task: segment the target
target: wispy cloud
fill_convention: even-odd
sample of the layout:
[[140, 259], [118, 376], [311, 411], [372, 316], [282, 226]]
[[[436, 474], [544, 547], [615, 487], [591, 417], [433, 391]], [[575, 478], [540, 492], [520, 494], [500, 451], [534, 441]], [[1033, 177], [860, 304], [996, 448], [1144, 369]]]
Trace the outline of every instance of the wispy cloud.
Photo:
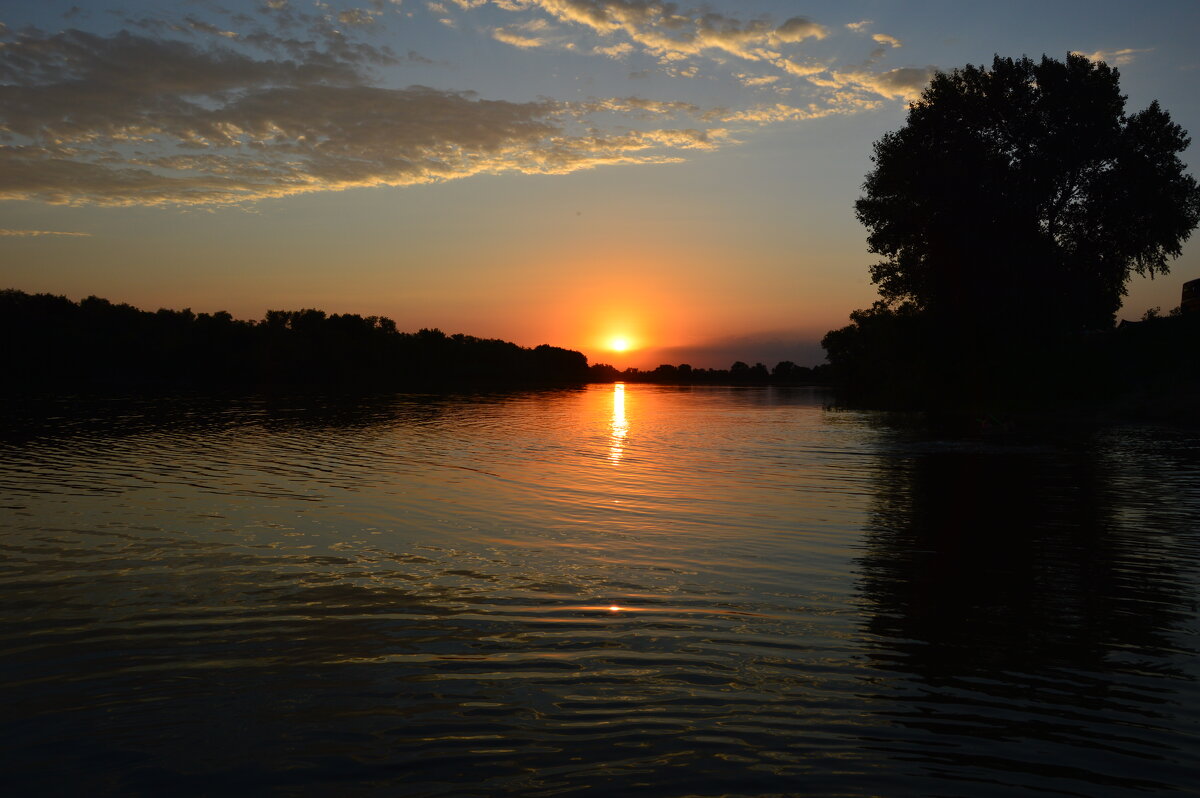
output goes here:
[[[912, 99], [932, 72], [924, 67], [908, 67], [881, 72], [873, 69], [889, 50], [902, 47], [900, 39], [885, 33], [869, 34], [874, 46], [865, 60], [853, 67], [836, 68], [827, 60], [808, 56], [803, 49], [810, 42], [823, 40], [833, 34], [829, 28], [806, 17], [796, 16], [779, 23], [763, 17], [745, 20], [703, 8], [686, 9], [677, 4], [652, 0], [493, 0], [493, 5], [506, 11], [542, 14], [558, 23], [616, 43], [590, 46], [584, 50], [616, 58], [641, 52], [657, 59], [662, 72], [676, 77], [697, 77], [703, 66], [718, 66], [747, 87], [761, 87], [785, 79], [807, 81], [819, 88], [860, 92], [866, 95], [856, 105], [861, 109], [876, 107], [879, 99]], [[494, 37], [525, 50], [545, 45], [547, 40], [509, 27], [495, 31]], [[752, 75], [726, 66], [730, 61], [759, 64], [762, 71], [775, 73]], [[844, 26], [854, 34], [866, 33], [872, 21], [864, 20]], [[844, 111], [845, 104], [838, 97], [835, 106]], [[787, 91], [792, 87], [775, 86], [776, 91]]]
[[818, 119], [838, 115], [856, 113], [877, 108], [882, 104], [880, 100], [867, 98], [852, 92], [839, 92], [832, 97], [812, 102], [806, 105], [797, 105], [782, 103], [760, 105], [747, 109], [725, 113], [719, 117], [724, 123], [754, 123], [762, 125]]
[[601, 36], [624, 35], [631, 47], [636, 46], [665, 61], [702, 55], [713, 57], [730, 56], [751, 61], [771, 61], [779, 57], [778, 48], [812, 39], [823, 39], [829, 34], [825, 27], [805, 17], [794, 17], [777, 24], [765, 19], [743, 20], [709, 11], [681, 9], [674, 3], [627, 0], [495, 0], [495, 6], [508, 11], [539, 11], [562, 23], [579, 26]]
[[10, 229], [0, 228], [0, 237], [38, 237], [47, 236], [70, 237], [90, 237], [92, 233], [69, 231], [58, 231], [15, 229]]
[[376, 18], [381, 12], [377, 10], [373, 11], [368, 9], [356, 8], [352, 8], [338, 12], [337, 19], [342, 25], [361, 26], [372, 25], [376, 23]]
[[780, 81], [780, 76], [776, 75], [755, 75], [747, 73], [736, 73], [735, 76], [742, 85], [749, 87], [757, 87], [766, 86]]
[[[362, 41], [398, 3], [366, 0], [364, 7], [336, 11], [321, 3], [312, 14], [284, 0], [265, 0], [255, 20], [240, 14], [237, 32], [203, 20], [126, 19], [136, 30], [104, 35], [75, 30], [51, 34], [29, 28], [17, 33], [0, 27], [0, 199], [32, 199], [61, 204], [145, 205], [166, 204], [227, 204], [363, 186], [404, 186], [496, 173], [558, 174], [618, 163], [665, 164], [737, 141], [728, 128], [775, 124], [871, 110], [885, 99], [910, 99], [927, 82], [931, 67], [875, 71], [871, 60], [840, 70], [798, 48], [831, 35], [829, 29], [805, 17], [742, 19], [650, 0], [491, 0], [499, 12], [527, 12], [504, 26], [467, 27], [528, 51], [548, 46], [606, 58], [654, 57], [662, 73], [683, 78], [699, 77], [702, 66], [723, 68], [729, 80], [799, 98], [786, 104], [702, 108], [692, 103], [634, 97], [568, 102], [551, 99], [515, 103], [442, 88], [381, 86], [373, 70], [430, 61], [418, 55], [399, 56], [384, 45]], [[483, 0], [431, 0], [423, 5], [436, 15], [472, 12]], [[874, 34], [877, 50], [900, 46], [892, 36]]]
[[492, 37], [498, 41], [523, 49], [529, 49], [541, 47], [547, 43], [545, 39], [540, 37], [526, 35], [510, 28], [499, 28], [492, 31]]
[[592, 52], [596, 54], [603, 55], [615, 59], [619, 59], [630, 54], [633, 50], [633, 46], [627, 42], [623, 42], [609, 46], [597, 46], [593, 47]]
[[1078, 51], [1071, 51], [1076, 55], [1082, 55], [1092, 61], [1103, 61], [1118, 66], [1123, 66], [1132, 63], [1139, 54], [1152, 52], [1154, 48], [1124, 48], [1112, 51], [1099, 50], [1089, 53]]
[[626, 97], [624, 98], [606, 98], [577, 104], [576, 107], [583, 113], [591, 113], [605, 111], [625, 114], [654, 116], [659, 115], [671, 116], [676, 115], [698, 115], [703, 113], [703, 108], [692, 103], [676, 101], [661, 101], [638, 97]]
[[[322, 54], [301, 60], [258, 59], [222, 46], [152, 39], [123, 32], [107, 37], [73, 31], [51, 36], [28, 33], [0, 49], [0, 199], [34, 199], [63, 204], [223, 204], [362, 186], [419, 184], [489, 173], [564, 173], [614, 163], [666, 163], [680, 160], [682, 151], [716, 148], [723, 140], [722, 132], [689, 125], [680, 129], [601, 130], [580, 121], [581, 106], [548, 100], [520, 103], [481, 99], [473, 94], [416, 86], [398, 89], [369, 85], [359, 63]], [[627, 99], [594, 105], [590, 112], [660, 114], [667, 106]]]
[[[867, 69], [832, 70], [827, 76], [810, 76], [810, 82], [822, 87], [840, 91], [850, 90], [889, 99], [912, 100], [917, 98], [936, 72], [936, 67], [905, 67], [879, 72], [874, 72]], [[863, 108], [878, 107], [874, 105], [862, 105]]]

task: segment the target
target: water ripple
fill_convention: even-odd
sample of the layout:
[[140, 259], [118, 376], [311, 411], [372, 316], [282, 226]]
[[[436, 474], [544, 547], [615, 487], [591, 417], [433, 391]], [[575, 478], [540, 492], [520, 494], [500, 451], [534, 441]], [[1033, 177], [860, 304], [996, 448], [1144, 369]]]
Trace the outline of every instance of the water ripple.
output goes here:
[[17, 794], [548, 795], [845, 795], [1188, 792], [1200, 734], [1197, 601], [1200, 440], [1187, 431], [1128, 429], [945, 439], [893, 419], [824, 410], [820, 397], [803, 391], [626, 387], [580, 390], [473, 396], [383, 396], [354, 402], [192, 398], [10, 405], [0, 440], [0, 677], [5, 689], [6, 772]]

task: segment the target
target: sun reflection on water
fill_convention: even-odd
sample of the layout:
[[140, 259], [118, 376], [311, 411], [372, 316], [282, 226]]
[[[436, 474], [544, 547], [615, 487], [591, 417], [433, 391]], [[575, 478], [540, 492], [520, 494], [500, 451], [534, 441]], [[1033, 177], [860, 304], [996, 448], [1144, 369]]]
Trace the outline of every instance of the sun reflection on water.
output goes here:
[[614, 463], [618, 463], [622, 459], [625, 438], [628, 432], [628, 424], [625, 412], [625, 387], [623, 383], [615, 383], [613, 394], [613, 406], [611, 422], [611, 438], [609, 459]]

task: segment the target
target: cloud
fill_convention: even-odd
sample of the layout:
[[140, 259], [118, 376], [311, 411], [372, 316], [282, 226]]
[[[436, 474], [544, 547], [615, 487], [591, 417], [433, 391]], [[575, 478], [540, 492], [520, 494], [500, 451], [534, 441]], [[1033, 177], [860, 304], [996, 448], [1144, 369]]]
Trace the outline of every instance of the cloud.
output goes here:
[[624, 98], [608, 98], [577, 104], [576, 107], [581, 113], [588, 114], [599, 112], [614, 112], [646, 117], [654, 116], [699, 115], [703, 110], [695, 104], [677, 101], [660, 101], [637, 97], [626, 97]]
[[[864, 68], [872, 66], [881, 61], [889, 49], [902, 47], [902, 42], [894, 36], [883, 33], [871, 34], [871, 38], [877, 45], [860, 66]], [[864, 33], [871, 24], [873, 24], [871, 20], [863, 20], [846, 24], [846, 28], [856, 33]]]
[[819, 63], [801, 63], [785, 58], [780, 58], [773, 61], [773, 64], [787, 74], [796, 77], [808, 77], [814, 75], [820, 74], [828, 70], [828, 65]]
[[887, 98], [912, 100], [919, 96], [930, 81], [937, 70], [932, 66], [925, 67], [909, 67], [897, 68], [879, 73], [853, 75], [855, 84]]
[[555, 42], [566, 49], [573, 49], [573, 43], [565, 42], [557, 38], [551, 38], [548, 34], [553, 33], [553, 27], [543, 19], [534, 19], [523, 23], [506, 26], [492, 30], [492, 37], [497, 40], [522, 49], [530, 49], [547, 46]]
[[742, 20], [709, 11], [681, 11], [674, 3], [654, 2], [650, 0], [496, 0], [495, 5], [509, 11], [539, 10], [560, 22], [584, 27], [601, 36], [621, 34], [656, 57], [674, 60], [702, 55], [726, 55], [752, 61], [770, 60], [779, 56], [772, 49], [813, 39], [823, 39], [828, 33], [827, 29], [805, 17], [793, 17], [776, 26], [766, 19]]
[[[270, 26], [247, 24], [235, 33], [206, 22], [137, 20], [140, 31], [101, 35], [74, 30], [49, 35], [33, 28], [5, 35], [0, 51], [0, 199], [31, 199], [63, 204], [226, 204], [363, 186], [403, 186], [496, 173], [559, 174], [616, 163], [672, 164], [692, 153], [737, 143], [727, 128], [808, 120], [876, 108], [883, 99], [911, 99], [925, 85], [933, 68], [905, 68], [876, 73], [868, 63], [842, 70], [804, 57], [795, 46], [827, 35], [826, 28], [804, 17], [744, 20], [647, 0], [492, 0], [499, 9], [545, 12], [490, 31], [496, 39], [524, 49], [554, 46], [620, 59], [639, 50], [658, 59], [660, 70], [678, 77], [698, 77], [700, 55], [715, 63], [748, 62], [752, 71], [729, 71], [746, 87], [770, 87], [779, 94], [807, 88], [810, 96], [781, 104], [704, 109], [688, 102], [632, 97], [572, 102], [508, 102], [445, 89], [381, 86], [371, 77], [374, 66], [402, 64], [407, 58], [355, 39], [361, 29], [380, 19], [385, 0], [360, 0], [359, 7], [306, 15], [282, 0], [258, 7]], [[477, 0], [434, 0], [426, 4], [437, 13], [477, 8]], [[577, 47], [578, 25], [600, 38], [595, 46]], [[880, 47], [900, 44], [880, 34], [874, 37]], [[430, 63], [410, 52], [406, 61]]]
[[592, 49], [593, 53], [606, 56], [615, 59], [619, 59], [629, 54], [633, 51], [633, 46], [627, 42], [622, 42], [614, 45], [605, 47], [601, 46], [597, 46]]
[[[673, 77], [699, 77], [702, 62], [724, 66], [734, 59], [775, 68], [779, 75], [756, 75], [734, 70], [731, 75], [748, 88], [777, 84], [782, 78], [803, 79], [810, 90], [814, 87], [833, 90], [825, 99], [831, 110], [821, 113], [844, 113], [847, 106], [842, 96], [848, 91], [863, 94], [853, 105], [861, 109], [877, 107], [879, 99], [913, 99], [928, 80], [932, 69], [910, 67], [881, 72], [873, 69], [889, 50], [903, 46], [899, 38], [883, 33], [870, 34], [875, 46], [864, 61], [850, 68], [835, 69], [830, 61], [815, 60], [798, 51], [799, 46], [811, 40], [821, 40], [831, 35], [828, 28], [806, 17], [794, 16], [778, 24], [764, 17], [745, 20], [703, 9], [686, 9], [677, 4], [655, 0], [491, 0], [494, 6], [509, 12], [540, 12], [568, 29], [580, 29], [614, 43], [592, 45], [585, 51], [613, 58], [623, 57], [639, 50], [657, 59], [661, 71]], [[494, 37], [526, 50], [547, 45], [548, 40], [513, 25], [494, 31]], [[852, 32], [865, 33], [870, 19], [844, 25]], [[794, 84], [772, 86], [780, 94], [793, 90]], [[789, 118], [806, 118], [807, 108]]]
[[212, 24], [187, 16], [186, 21], [187, 25], [193, 30], [230, 39], [235, 39], [239, 36], [235, 31], [223, 30]]
[[341, 11], [337, 15], [337, 19], [341, 24], [355, 26], [362, 26], [373, 25], [376, 21], [375, 16], [380, 12], [357, 8], [353, 8]]
[[30, 230], [12, 229], [0, 229], [0, 237], [31, 237], [54, 236], [77, 237], [89, 237], [93, 234], [84, 232], [63, 231]]
[[528, 36], [524, 35], [509, 28], [500, 28], [492, 30], [492, 37], [498, 41], [502, 42], [521, 49], [530, 49], [544, 46], [547, 42], [544, 38]]
[[[870, 38], [877, 44], [867, 57], [859, 66], [859, 71], [873, 66], [883, 59], [889, 50], [902, 47], [902, 43], [897, 37], [883, 33], [873, 33]], [[871, 20], [862, 20], [854, 23], [847, 23], [844, 27], [855, 33], [864, 33], [873, 24]], [[859, 84], [861, 90], [869, 90], [870, 81], [864, 81]]]
[[881, 104], [880, 100], [868, 98], [854, 92], [839, 92], [830, 97], [801, 106], [778, 103], [758, 106], [751, 108], [722, 114], [718, 117], [722, 122], [743, 123], [753, 123], [761, 125], [810, 120], [855, 113], [878, 108]]
[[644, 117], [694, 113], [696, 107], [634, 98], [597, 102], [590, 108], [547, 100], [520, 103], [480, 99], [473, 94], [422, 87], [386, 88], [370, 85], [360, 68], [327, 52], [308, 52], [305, 60], [258, 59], [216, 43], [202, 48], [186, 42], [156, 40], [123, 32], [106, 37], [72, 31], [52, 36], [28, 33], [0, 48], [0, 199], [33, 199], [62, 204], [224, 204], [363, 186], [403, 186], [495, 173], [560, 174], [614, 163], [668, 163], [681, 160], [683, 152], [716, 148], [729, 140], [723, 130], [694, 127], [604, 131], [586, 123], [585, 113], [616, 113]]
[[795, 17], [787, 20], [773, 32], [770, 38], [772, 42], [797, 43], [809, 38], [823, 39], [828, 35], [828, 31], [823, 27], [804, 17]]
[[937, 70], [935, 66], [898, 68], [882, 72], [873, 72], [863, 69], [855, 69], [843, 71], [831, 71], [828, 77], [812, 76], [808, 79], [817, 86], [843, 91], [848, 90], [868, 93], [890, 99], [901, 99], [910, 101], [916, 99], [928, 84]]
[[779, 81], [780, 77], [776, 75], [755, 76], [748, 73], [736, 73], [735, 76], [744, 86], [751, 87], [757, 87], [770, 85]]
[[1152, 52], [1154, 48], [1144, 48], [1140, 49], [1130, 48], [1125, 48], [1113, 51], [1098, 50], [1091, 53], [1086, 53], [1079, 51], [1072, 51], [1072, 54], [1081, 55], [1092, 61], [1102, 61], [1118, 66], [1128, 65], [1134, 61], [1138, 54]]

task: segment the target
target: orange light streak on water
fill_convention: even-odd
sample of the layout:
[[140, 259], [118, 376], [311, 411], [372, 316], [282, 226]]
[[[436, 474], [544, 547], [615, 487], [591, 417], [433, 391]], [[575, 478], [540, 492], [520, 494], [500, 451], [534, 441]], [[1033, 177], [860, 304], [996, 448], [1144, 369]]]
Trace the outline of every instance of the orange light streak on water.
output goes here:
[[619, 463], [623, 455], [624, 443], [629, 427], [625, 412], [625, 387], [623, 383], [615, 383], [613, 390], [613, 405], [611, 423], [610, 459], [614, 464]]

